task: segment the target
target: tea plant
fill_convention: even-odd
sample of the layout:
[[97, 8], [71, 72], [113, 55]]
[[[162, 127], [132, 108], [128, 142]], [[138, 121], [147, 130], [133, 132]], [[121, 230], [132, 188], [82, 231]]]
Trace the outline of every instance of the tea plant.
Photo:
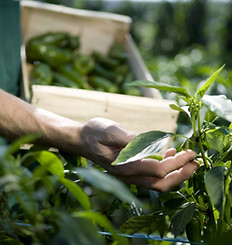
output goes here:
[[151, 200], [151, 213], [133, 217], [125, 222], [121, 227], [121, 231], [130, 233], [139, 232], [151, 233], [158, 232], [161, 237], [171, 232], [175, 237], [186, 235], [191, 243], [222, 244], [228, 244], [232, 236], [231, 210], [232, 204], [232, 186], [231, 182], [232, 174], [232, 168], [231, 164], [232, 156], [232, 101], [221, 95], [206, 95], [207, 91], [224, 67], [222, 67], [213, 73], [209, 78], [193, 95], [188, 92], [187, 89], [151, 81], [135, 81], [130, 85], [155, 88], [161, 90], [175, 93], [178, 95], [177, 104], [170, 105], [171, 108], [187, 114], [191, 127], [191, 131], [190, 136], [182, 135], [172, 135], [159, 132], [148, 132], [138, 136], [121, 152], [118, 158], [113, 164], [123, 164], [129, 161], [143, 158], [144, 157], [158, 157], [157, 154], [167, 142], [168, 137], [182, 138], [183, 140], [177, 149], [194, 149], [197, 153], [197, 159], [201, 166], [186, 183], [169, 192], [165, 193], [150, 192]]
[[[103, 193], [101, 200], [107, 203], [113, 199], [111, 197], [118, 200], [119, 206], [121, 202], [142, 206], [141, 202], [137, 199], [127, 187], [116, 179], [91, 166], [86, 167], [86, 159], [59, 152], [55, 152], [35, 146], [26, 151], [19, 148], [26, 143], [32, 142], [37, 136], [26, 136], [15, 141], [9, 146], [0, 146], [0, 244], [13, 244], [17, 245], [30, 244], [54, 244], [58, 245], [81, 244], [85, 245], [90, 244], [129, 244], [128, 239], [118, 236], [117, 229], [111, 221], [108, 214], [98, 210], [92, 200], [92, 196], [97, 195], [96, 193]], [[109, 239], [98, 232], [102, 231], [110, 232], [111, 238]], [[93, 193], [87, 194], [86, 188], [91, 189]]]

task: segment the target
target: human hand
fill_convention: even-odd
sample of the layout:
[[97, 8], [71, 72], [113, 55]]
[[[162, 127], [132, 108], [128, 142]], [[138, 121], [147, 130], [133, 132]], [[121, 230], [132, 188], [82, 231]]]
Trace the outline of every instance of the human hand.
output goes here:
[[137, 134], [122, 129], [116, 122], [102, 118], [94, 118], [87, 122], [83, 127], [80, 134], [82, 144], [81, 149], [82, 155], [98, 164], [124, 182], [129, 184], [133, 184], [160, 191], [166, 191], [188, 179], [199, 166], [199, 165], [196, 161], [192, 161], [196, 156], [195, 152], [191, 150], [182, 151], [176, 154], [176, 149], [171, 149], [167, 150], [162, 161], [160, 161], [153, 159], [144, 159], [122, 165], [112, 166], [111, 163], [115, 160], [122, 148], [126, 146]]
[[81, 155], [89, 159], [103, 167], [104, 169], [109, 170], [111, 169], [111, 163], [115, 160], [119, 153], [136, 135], [135, 133], [122, 129], [119, 124], [111, 120], [103, 118], [93, 118], [83, 125], [81, 130], [80, 130], [78, 142], [78, 147], [80, 155]]
[[144, 159], [133, 162], [127, 164], [116, 166], [113, 172], [116, 176], [124, 182], [128, 184], [133, 184], [158, 191], [163, 192], [167, 191], [180, 184], [191, 177], [191, 176], [200, 166], [198, 162], [194, 160], [196, 154], [193, 150], [188, 150], [182, 151], [176, 154], [176, 149], [171, 148], [166, 151], [163, 160], [159, 161], [154, 159]]

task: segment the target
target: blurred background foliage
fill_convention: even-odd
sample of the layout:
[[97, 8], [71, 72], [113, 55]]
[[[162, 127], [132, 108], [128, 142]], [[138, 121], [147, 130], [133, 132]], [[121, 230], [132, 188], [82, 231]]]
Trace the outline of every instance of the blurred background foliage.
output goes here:
[[[223, 1], [219, 0], [189, 0], [183, 1], [179, 0], [175, 1], [152, 1], [106, 0], [39, 0], [44, 2], [63, 5], [70, 7], [92, 10], [111, 12], [129, 16], [132, 17], [131, 34], [143, 58], [146, 65], [153, 77], [155, 81], [166, 83], [187, 88], [190, 93], [194, 93], [199, 85], [215, 71], [224, 64], [226, 65], [217, 80], [208, 92], [210, 94], [223, 94], [232, 100], [232, 91], [231, 87], [232, 77], [232, 38], [231, 34], [232, 28], [232, 0]], [[178, 133], [187, 133], [189, 128], [187, 118], [181, 112], [178, 121]], [[176, 94], [161, 92], [165, 99], [176, 99]]]
[[[187, 1], [157, 1], [153, 2], [141, 1], [130, 1], [126, 0], [122, 1], [92, 0], [40, 0], [49, 3], [59, 4], [71, 7], [102, 11], [112, 12], [130, 16], [132, 19], [131, 33], [142, 56], [146, 64], [156, 81], [158, 81], [187, 87], [190, 91], [195, 89], [199, 84], [199, 82], [206, 78], [214, 71], [222, 65], [226, 63], [226, 67], [218, 80], [211, 93], [218, 94], [225, 94], [227, 97], [232, 98], [232, 93], [230, 89], [232, 74], [231, 66], [232, 62], [231, 56], [232, 48], [231, 32], [232, 28], [232, 1], [191, 0]], [[169, 98], [174, 95], [164, 94], [164, 97]]]
[[[99, 236], [97, 232], [98, 228], [115, 231], [107, 222], [105, 218], [117, 228], [130, 217], [141, 215], [142, 211], [139, 207], [128, 204], [126, 198], [121, 200], [112, 190], [126, 191], [122, 187], [118, 188], [113, 181], [109, 180], [111, 192], [107, 192], [99, 179], [102, 175], [91, 177], [91, 172], [88, 173], [92, 181], [90, 183], [83, 181], [83, 176], [77, 176], [77, 167], [83, 167], [88, 165], [84, 159], [59, 153], [54, 163], [59, 167], [64, 166], [64, 175], [61, 179], [48, 168], [49, 164], [45, 164], [49, 157], [44, 152], [38, 153], [39, 149], [33, 148], [27, 153], [18, 153], [16, 148], [21, 144], [17, 143], [9, 148], [0, 147], [0, 236], [0, 244], [31, 244], [35, 245], [46, 244], [107, 244], [129, 244], [122, 237]], [[82, 0], [40, 0], [45, 2], [63, 5], [76, 8], [112, 12], [130, 16], [132, 19], [131, 34], [148, 68], [156, 81], [164, 82], [169, 84], [183, 86], [194, 93], [200, 82], [211, 75], [218, 68], [226, 64], [225, 68], [210, 92], [212, 94], [224, 94], [232, 100], [231, 82], [232, 78], [232, 60], [230, 56], [232, 46], [230, 33], [232, 28], [232, 0], [225, 3], [221, 1], [198, 0], [170, 2], [164, 1], [153, 3], [124, 1]], [[130, 186], [131, 192], [150, 208], [144, 214], [148, 214], [158, 209], [154, 197], [158, 193]], [[86, 200], [90, 202], [91, 209], [84, 208], [80, 205], [77, 193], [78, 189], [67, 180], [71, 180], [79, 185], [87, 195]], [[179, 118], [178, 131], [188, 133], [187, 119], [182, 114]], [[160, 244], [162, 241], [146, 241], [131, 239], [130, 244]], [[166, 224], [165, 220], [158, 220], [160, 229], [165, 229]], [[40, 165], [35, 162], [37, 154], [42, 154]], [[163, 94], [165, 98], [174, 99], [174, 94]], [[95, 223], [97, 227], [93, 227], [91, 220]], [[166, 241], [161, 244], [171, 244]]]

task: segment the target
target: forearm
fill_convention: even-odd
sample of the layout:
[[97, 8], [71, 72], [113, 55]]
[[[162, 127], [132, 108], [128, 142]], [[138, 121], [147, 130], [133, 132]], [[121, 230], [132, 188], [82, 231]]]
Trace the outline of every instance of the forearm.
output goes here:
[[15, 139], [22, 136], [35, 133], [38, 133], [40, 136], [38, 143], [49, 146], [56, 147], [60, 149], [74, 153], [78, 151], [77, 147], [79, 140], [79, 132], [82, 126], [80, 123], [57, 115], [33, 106], [31, 104], [27, 103], [20, 99], [5, 92], [0, 89], [0, 135], [7, 138], [11, 139]]

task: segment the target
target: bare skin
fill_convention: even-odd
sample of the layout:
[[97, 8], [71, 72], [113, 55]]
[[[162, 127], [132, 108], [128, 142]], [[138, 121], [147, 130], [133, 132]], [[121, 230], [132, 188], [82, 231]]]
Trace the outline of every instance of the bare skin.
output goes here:
[[196, 152], [189, 150], [183, 151], [176, 154], [176, 149], [169, 149], [166, 153], [162, 161], [151, 159], [144, 159], [123, 165], [113, 166], [111, 164], [116, 158], [122, 148], [126, 146], [137, 134], [124, 130], [116, 122], [103, 118], [94, 118], [83, 124], [79, 122], [65, 118], [42, 109], [37, 108], [26, 102], [1, 90], [0, 91], [0, 135], [6, 138], [13, 139], [26, 135], [34, 133], [40, 133], [40, 137], [37, 143], [57, 148], [61, 150], [85, 157], [93, 161], [124, 182], [130, 184], [135, 184], [150, 189], [161, 191], [166, 191], [181, 183], [190, 177], [199, 166], [197, 162], [193, 160], [196, 156]]

